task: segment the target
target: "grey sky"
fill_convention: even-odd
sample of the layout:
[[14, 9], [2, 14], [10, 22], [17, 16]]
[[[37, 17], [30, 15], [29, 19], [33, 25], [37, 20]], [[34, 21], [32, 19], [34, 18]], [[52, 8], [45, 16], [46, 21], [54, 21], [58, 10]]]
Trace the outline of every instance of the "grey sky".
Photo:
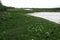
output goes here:
[[1, 0], [3, 5], [15, 7], [20, 8], [49, 8], [60, 7], [60, 0]]

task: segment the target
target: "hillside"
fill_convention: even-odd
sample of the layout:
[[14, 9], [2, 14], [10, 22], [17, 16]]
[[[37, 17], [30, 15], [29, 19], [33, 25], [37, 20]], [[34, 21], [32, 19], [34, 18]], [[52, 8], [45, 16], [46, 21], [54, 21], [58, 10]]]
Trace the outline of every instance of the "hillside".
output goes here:
[[27, 13], [32, 11], [24, 11], [22, 8], [21, 10], [15, 11], [6, 11], [4, 12], [4, 16], [0, 17], [0, 40], [60, 40], [60, 24], [57, 24], [50, 21], [46, 20], [45, 19], [31, 16], [24, 15]]

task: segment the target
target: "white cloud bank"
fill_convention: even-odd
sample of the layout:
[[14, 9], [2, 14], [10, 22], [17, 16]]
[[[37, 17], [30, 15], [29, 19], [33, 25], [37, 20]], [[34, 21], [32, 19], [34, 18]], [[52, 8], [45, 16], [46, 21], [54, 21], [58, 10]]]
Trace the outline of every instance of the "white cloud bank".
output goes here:
[[20, 8], [51, 8], [60, 7], [60, 0], [1, 0], [3, 4], [3, 5], [15, 7]]

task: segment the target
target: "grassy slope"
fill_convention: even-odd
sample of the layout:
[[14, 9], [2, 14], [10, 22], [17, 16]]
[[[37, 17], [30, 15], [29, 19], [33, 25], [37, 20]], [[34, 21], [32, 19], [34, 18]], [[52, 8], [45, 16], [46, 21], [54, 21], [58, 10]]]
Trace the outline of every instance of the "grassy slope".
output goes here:
[[26, 14], [25, 16], [26, 12], [20, 11], [21, 12], [17, 11], [19, 12], [15, 11], [10, 12], [12, 11], [8, 12], [4, 12], [4, 16], [2, 17], [0, 17], [0, 40], [60, 40], [60, 25], [46, 20], [44, 19], [31, 16], [26, 16]]

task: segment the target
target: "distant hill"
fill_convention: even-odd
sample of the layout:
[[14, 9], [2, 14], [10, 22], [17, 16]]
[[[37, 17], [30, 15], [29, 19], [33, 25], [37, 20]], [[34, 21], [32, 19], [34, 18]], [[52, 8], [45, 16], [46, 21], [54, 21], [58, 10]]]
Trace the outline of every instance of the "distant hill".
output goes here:
[[13, 9], [15, 7], [9, 7], [2, 5], [1, 1], [0, 4], [0, 12], [5, 11], [8, 9]]

